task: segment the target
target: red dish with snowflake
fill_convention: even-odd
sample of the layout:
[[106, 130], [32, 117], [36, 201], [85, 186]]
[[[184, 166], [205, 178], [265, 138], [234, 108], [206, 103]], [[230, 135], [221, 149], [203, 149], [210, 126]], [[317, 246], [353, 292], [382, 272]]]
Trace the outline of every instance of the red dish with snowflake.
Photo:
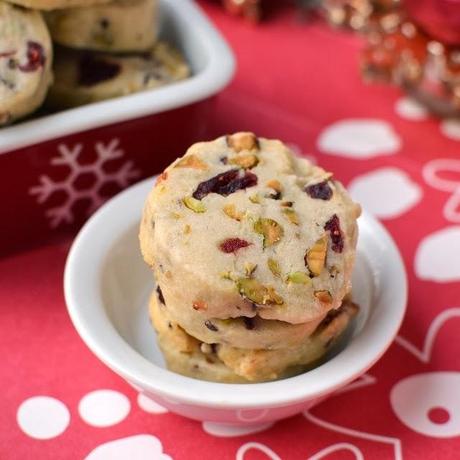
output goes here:
[[1, 225], [0, 255], [40, 243], [65, 232], [74, 231], [107, 199], [138, 180], [159, 172], [194, 142], [203, 138], [212, 118], [213, 98], [230, 80], [234, 71], [234, 60], [231, 52], [223, 39], [194, 3], [179, 5], [174, 2], [160, 2], [164, 21], [168, 23], [169, 33], [183, 51], [194, 75], [182, 82], [161, 88], [43, 116], [0, 129], [0, 195], [8, 198], [0, 202]]

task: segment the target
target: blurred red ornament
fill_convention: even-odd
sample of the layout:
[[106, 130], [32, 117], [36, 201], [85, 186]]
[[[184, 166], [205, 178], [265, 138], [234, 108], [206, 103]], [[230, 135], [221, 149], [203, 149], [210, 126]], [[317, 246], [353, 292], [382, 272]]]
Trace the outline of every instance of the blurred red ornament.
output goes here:
[[261, 9], [260, 0], [223, 0], [223, 4], [226, 10], [233, 14], [233, 15], [242, 16], [249, 20], [253, 22], [259, 22], [261, 15]]
[[332, 25], [336, 27], [347, 27], [357, 31], [362, 31], [368, 28], [369, 24], [375, 21], [376, 18], [388, 13], [398, 8], [400, 0], [322, 0], [322, 10], [327, 21]]
[[460, 45], [460, 0], [404, 0], [403, 5], [411, 19], [420, 26], [423, 30], [434, 38], [446, 44], [453, 45]]
[[[381, 80], [394, 83], [400, 86], [408, 93], [423, 103], [433, 112], [443, 116], [460, 116], [460, 47], [446, 43], [434, 37], [416, 22], [412, 18], [405, 9], [399, 9], [388, 14], [374, 17], [368, 21], [368, 25], [363, 30], [368, 43], [362, 55], [362, 68], [364, 77], [368, 80]], [[425, 0], [419, 0], [420, 4]]]
[[423, 69], [427, 59], [427, 45], [430, 39], [413, 24], [406, 19], [404, 14], [399, 12], [381, 16], [371, 21], [365, 31], [365, 35], [367, 39], [367, 46], [363, 52], [362, 69], [365, 78], [369, 80], [383, 80], [401, 85], [418, 83], [423, 78]]

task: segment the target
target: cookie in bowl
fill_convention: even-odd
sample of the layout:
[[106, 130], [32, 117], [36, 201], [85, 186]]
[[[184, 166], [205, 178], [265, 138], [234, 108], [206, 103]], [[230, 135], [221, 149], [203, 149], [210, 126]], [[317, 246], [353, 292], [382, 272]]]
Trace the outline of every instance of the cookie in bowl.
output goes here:
[[[183, 305], [174, 303], [168, 303], [168, 314], [174, 322], [184, 329], [188, 334], [205, 343], [212, 344], [217, 342], [233, 346], [250, 349], [266, 349], [271, 350], [299, 345], [307, 339], [316, 329], [325, 316], [325, 314], [310, 322], [296, 324], [275, 320], [267, 320], [258, 316], [250, 317], [243, 316], [224, 319], [209, 317], [200, 302], [195, 302], [190, 309], [189, 303]], [[158, 285], [157, 289], [165, 305], [165, 300]]]
[[318, 334], [334, 313], [347, 312], [340, 315], [342, 328], [327, 339], [340, 334], [355, 314], [354, 308], [345, 308], [344, 300], [350, 288], [358, 234], [357, 219], [360, 214], [360, 206], [353, 202], [341, 184], [329, 173], [296, 156], [280, 141], [257, 138], [253, 133], [239, 133], [194, 145], [162, 173], [147, 199], [140, 229], [141, 250], [145, 260], [153, 271], [169, 321], [195, 340], [216, 348], [220, 361], [238, 375], [249, 381], [262, 381], [282, 378], [296, 369], [297, 373], [319, 359], [327, 351]]
[[186, 154], [165, 170], [147, 199], [140, 234], [141, 249], [145, 260], [152, 268], [167, 302], [191, 306], [200, 301], [208, 317], [225, 319], [243, 316], [277, 320], [295, 324], [311, 321], [340, 306], [343, 298], [350, 289], [357, 237], [357, 220], [361, 207], [353, 202], [343, 187], [331, 174], [301, 158], [295, 157], [281, 141], [258, 139], [253, 134], [239, 134], [193, 145]]

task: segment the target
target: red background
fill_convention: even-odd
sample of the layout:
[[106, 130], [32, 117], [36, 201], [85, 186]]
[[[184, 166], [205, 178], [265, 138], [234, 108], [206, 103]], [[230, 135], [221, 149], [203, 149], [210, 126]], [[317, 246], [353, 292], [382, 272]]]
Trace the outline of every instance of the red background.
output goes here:
[[[332, 30], [322, 23], [302, 21], [293, 9], [279, 7], [258, 27], [224, 14], [217, 4], [202, 2], [203, 7], [231, 44], [238, 60], [236, 79], [218, 98], [212, 127], [205, 137], [210, 138], [240, 129], [297, 144], [304, 153], [314, 155], [321, 165], [332, 170], [346, 184], [354, 177], [382, 166], [394, 166], [406, 172], [424, 190], [423, 201], [400, 217], [383, 221], [402, 251], [410, 281], [410, 302], [401, 334], [421, 349], [430, 324], [441, 311], [459, 304], [460, 286], [459, 282], [439, 283], [419, 279], [414, 272], [414, 258], [417, 246], [426, 235], [449, 225], [442, 215], [442, 206], [449, 195], [426, 186], [421, 175], [422, 165], [436, 157], [459, 158], [460, 144], [442, 135], [437, 119], [414, 122], [403, 119], [395, 113], [394, 106], [401, 93], [394, 87], [363, 84], [359, 74], [359, 51], [362, 40], [350, 34]], [[219, 438], [206, 434], [199, 423], [170, 414], [150, 415], [136, 406], [136, 393], [92, 355], [76, 334], [67, 315], [62, 290], [62, 272], [71, 240], [61, 242], [0, 259], [0, 347], [4, 361], [0, 373], [3, 391], [0, 415], [0, 459], [18, 459], [83, 458], [95, 447], [107, 441], [140, 433], [151, 433], [161, 440], [165, 453], [177, 460], [210, 459], [233, 460], [239, 447], [250, 440], [266, 444], [283, 459], [306, 459], [327, 446], [340, 442], [353, 443], [370, 459], [395, 458], [392, 444], [366, 440], [320, 428], [300, 415], [278, 423], [268, 431], [243, 437]], [[400, 421], [390, 406], [389, 393], [394, 384], [408, 375], [431, 371], [460, 370], [459, 318], [445, 324], [435, 343], [430, 363], [423, 363], [396, 343], [370, 372], [378, 381], [374, 384], [333, 397], [312, 410], [315, 416], [347, 428], [400, 439], [404, 459], [458, 458], [460, 437], [443, 439], [418, 434]], [[358, 160], [322, 154], [316, 144], [319, 133], [328, 125], [345, 118], [373, 118], [388, 121], [402, 140], [402, 146], [397, 155]], [[43, 394], [53, 396], [64, 402], [71, 412], [70, 426], [61, 436], [47, 441], [34, 440], [23, 433], [16, 424], [16, 411], [21, 402], [30, 397]], [[91, 428], [78, 417], [77, 403], [87, 392], [101, 388], [119, 390], [130, 398], [133, 408], [125, 421], [109, 428]], [[343, 451], [327, 455], [327, 459], [353, 459], [352, 453]], [[245, 460], [267, 459], [264, 454], [252, 451], [245, 456]]]

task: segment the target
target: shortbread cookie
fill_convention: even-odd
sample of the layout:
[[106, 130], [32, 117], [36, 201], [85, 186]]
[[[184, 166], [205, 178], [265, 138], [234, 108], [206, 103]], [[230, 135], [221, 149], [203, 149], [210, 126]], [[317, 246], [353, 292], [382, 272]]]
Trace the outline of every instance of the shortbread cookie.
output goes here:
[[52, 79], [52, 50], [50, 37], [42, 16], [39, 12], [29, 10], [4, 2], [0, 2], [0, 126], [11, 122], [29, 114], [39, 107], [43, 101]]
[[140, 52], [150, 50], [155, 42], [158, 30], [158, 21], [157, 0], [116, 0], [107, 4], [57, 10], [47, 13], [46, 18], [53, 41], [61, 45], [74, 48], [112, 52]]
[[225, 319], [243, 316], [277, 320], [298, 324], [316, 320], [340, 305], [350, 286], [358, 232], [357, 221], [361, 208], [352, 201], [343, 187], [331, 174], [303, 159], [295, 157], [281, 141], [258, 138], [250, 133], [239, 133], [212, 141], [195, 144], [160, 176], [146, 203], [140, 231], [141, 248], [145, 260], [152, 267], [167, 303], [190, 308], [199, 304], [205, 317]]
[[80, 7], [84, 7], [99, 4], [107, 3], [111, 0], [6, 0], [10, 3], [13, 3], [22, 7], [37, 10], [51, 10], [65, 8]]
[[166, 305], [159, 286], [157, 289], [157, 295], [160, 301], [165, 307], [170, 318], [190, 335], [207, 344], [220, 343], [240, 348], [255, 349], [271, 349], [286, 348], [296, 346], [305, 341], [315, 330], [324, 317], [324, 315], [315, 320], [305, 323], [295, 324], [274, 320], [264, 320], [258, 316], [252, 317], [243, 317], [224, 319], [208, 318], [205, 311], [202, 311], [202, 304], [196, 302], [191, 309], [188, 304], [180, 306], [173, 304]]
[[203, 380], [208, 380], [217, 382], [236, 383], [247, 383], [248, 381], [242, 377], [237, 375], [229, 368], [217, 357], [215, 348], [208, 346], [208, 348], [202, 347], [202, 343], [188, 334], [179, 326], [175, 323], [169, 320], [162, 310], [161, 303], [158, 302], [155, 294], [152, 294], [149, 306], [150, 316], [153, 325], [157, 333], [157, 341], [165, 359], [168, 369], [177, 373]]
[[347, 299], [340, 308], [330, 312], [318, 327], [314, 334], [299, 346], [287, 349], [273, 350], [249, 350], [221, 344], [204, 344], [188, 334], [172, 320], [166, 307], [159, 302], [156, 294], [152, 294], [149, 307], [151, 318], [158, 335], [159, 344], [164, 354], [169, 368], [179, 373], [201, 379], [225, 382], [235, 382], [239, 381], [256, 382], [273, 380], [287, 377], [299, 373], [319, 364], [320, 360], [341, 336], [358, 310], [357, 306]]
[[226, 366], [233, 370], [237, 374], [253, 382], [279, 379], [292, 374], [293, 369], [297, 372], [304, 371], [317, 365], [327, 352], [339, 339], [348, 326], [351, 320], [358, 312], [357, 306], [348, 300], [344, 300], [342, 306], [337, 309], [330, 311], [314, 333], [301, 344], [294, 347], [271, 350], [247, 350], [224, 345], [217, 345], [218, 356]]
[[72, 51], [68, 49], [61, 50], [57, 53], [55, 67], [55, 84], [51, 87], [47, 103], [51, 108], [66, 108], [103, 100], [160, 87], [186, 78], [190, 72], [186, 63], [180, 54], [164, 42], [156, 44], [151, 52], [137, 55], [114, 55], [98, 53]]

